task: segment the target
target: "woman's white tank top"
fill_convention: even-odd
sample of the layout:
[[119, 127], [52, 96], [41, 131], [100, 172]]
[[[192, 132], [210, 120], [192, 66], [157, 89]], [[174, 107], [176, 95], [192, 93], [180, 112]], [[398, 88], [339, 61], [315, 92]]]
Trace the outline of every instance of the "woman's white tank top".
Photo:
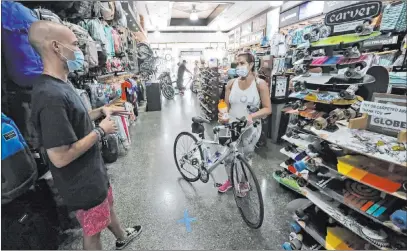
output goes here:
[[257, 86], [256, 80], [253, 81], [249, 88], [245, 90], [241, 90], [239, 86], [238, 79], [236, 79], [232, 86], [231, 92], [229, 96], [229, 101], [230, 105], [229, 116], [231, 121], [235, 121], [237, 118], [246, 117], [250, 114], [247, 108], [248, 105], [259, 108], [261, 100], [256, 84]]

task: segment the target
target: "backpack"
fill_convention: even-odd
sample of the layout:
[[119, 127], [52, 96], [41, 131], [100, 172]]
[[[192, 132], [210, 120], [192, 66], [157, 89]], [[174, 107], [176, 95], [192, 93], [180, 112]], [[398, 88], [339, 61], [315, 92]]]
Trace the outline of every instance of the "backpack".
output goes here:
[[94, 40], [95, 41], [100, 43], [95, 46], [97, 46], [98, 56], [99, 66], [104, 66], [106, 62], [108, 49], [108, 39], [107, 39], [105, 31], [104, 26], [100, 20], [98, 19], [89, 19], [91, 20], [82, 21], [78, 24], [83, 28], [88, 31], [89, 34]]
[[118, 32], [114, 29], [112, 29], [112, 34], [114, 45], [114, 50], [116, 55], [118, 55], [122, 54], [123, 50], [122, 51], [121, 38]]
[[2, 131], [2, 137], [1, 141], [2, 145], [2, 161], [1, 159], [2, 169], [1, 173], [2, 179], [2, 196], [1, 200], [2, 204], [6, 204], [27, 192], [34, 184], [37, 178], [37, 169], [35, 160], [31, 153], [27, 144], [13, 120], [12, 120], [3, 113], [1, 119]]
[[114, 2], [110, 1], [111, 2], [101, 2], [100, 7], [100, 12], [104, 20], [109, 21], [114, 19], [115, 11], [115, 6]]
[[56, 1], [53, 3], [53, 7], [52, 9], [56, 11], [63, 19], [74, 20], [83, 19], [87, 19], [92, 18], [93, 14], [94, 6], [94, 2], [92, 1]]
[[104, 106], [106, 103], [106, 99], [105, 94], [99, 83], [95, 82], [90, 84], [89, 85], [89, 86], [91, 94], [90, 100], [91, 99], [92, 108], [95, 109]]
[[119, 140], [117, 134], [110, 134], [105, 136], [102, 140], [102, 157], [105, 163], [111, 163], [115, 162], [118, 158], [119, 154]]
[[98, 58], [98, 49], [97, 44], [92, 38], [89, 34], [87, 30], [78, 25], [77, 25], [67, 22], [62, 23], [67, 26], [76, 36], [78, 40], [79, 44], [79, 46], [84, 54], [85, 60], [85, 62], [87, 62], [89, 68], [93, 68], [98, 66], [99, 65]]
[[118, 24], [123, 27], [127, 27], [127, 19], [123, 9], [120, 1], [115, 1], [115, 19], [116, 19]]
[[2, 44], [4, 56], [7, 63], [7, 73], [10, 79], [19, 86], [25, 88], [31, 88], [34, 79], [42, 73], [43, 69], [43, 65], [39, 55], [30, 44], [28, 38], [28, 30], [33, 22], [38, 21], [36, 13], [17, 2], [3, 1], [2, 0], [1, 5], [2, 16], [1, 20], [2, 26], [1, 32], [2, 36]]
[[51, 11], [47, 9], [43, 8], [37, 8], [39, 9], [34, 9], [34, 11], [36, 14], [38, 19], [43, 20], [50, 21], [62, 24], [62, 21], [59, 16], [54, 13]]
[[75, 90], [80, 97], [82, 101], [82, 102], [85, 107], [87, 111], [91, 111], [92, 109], [91, 100], [90, 102], [89, 96], [86, 90], [79, 89], [75, 89]]

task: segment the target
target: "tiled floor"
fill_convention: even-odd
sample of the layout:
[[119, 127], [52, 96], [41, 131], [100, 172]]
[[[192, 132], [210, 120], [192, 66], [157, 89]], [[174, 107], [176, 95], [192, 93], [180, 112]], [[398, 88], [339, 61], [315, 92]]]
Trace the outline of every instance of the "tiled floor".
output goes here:
[[[262, 227], [257, 230], [252, 230], [245, 225], [236, 207], [232, 192], [223, 195], [219, 195], [212, 179], [205, 185], [199, 181], [191, 184], [182, 179], [174, 164], [173, 149], [174, 139], [181, 130], [190, 131], [191, 117], [199, 114], [199, 104], [195, 94], [188, 93], [182, 98], [178, 96], [172, 101], [163, 100], [161, 112], [142, 112], [135, 126], [131, 129], [132, 135], [132, 147], [127, 154], [114, 163], [108, 166], [115, 197], [115, 207], [118, 215], [124, 225], [142, 224], [145, 230], [138, 239], [128, 246], [128, 249], [268, 249], [281, 249], [281, 244], [288, 239], [290, 216], [285, 207], [288, 202], [295, 198], [294, 194], [278, 185], [270, 175], [285, 158], [279, 152], [280, 147], [269, 143], [267, 148], [259, 150], [253, 162], [253, 166], [260, 183], [263, 195], [265, 208], [265, 219]], [[67, 249], [82, 249], [82, 244], [79, 231], [60, 248]], [[176, 222], [183, 217], [185, 208], [189, 213], [190, 217], [194, 217], [198, 220], [192, 223], [192, 231], [188, 233], [184, 225]], [[104, 249], [114, 249], [114, 236], [106, 230], [102, 235]], [[226, 178], [226, 171], [221, 167], [214, 171], [215, 182], [223, 182]]]

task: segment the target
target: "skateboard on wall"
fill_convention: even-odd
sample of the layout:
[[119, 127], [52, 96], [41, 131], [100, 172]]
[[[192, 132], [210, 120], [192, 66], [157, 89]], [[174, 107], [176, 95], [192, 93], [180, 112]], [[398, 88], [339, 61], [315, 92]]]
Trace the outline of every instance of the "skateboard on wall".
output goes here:
[[350, 210], [340, 203], [336, 201], [330, 201], [330, 199], [319, 192], [310, 189], [306, 187], [302, 187], [301, 190], [305, 196], [321, 210], [323, 211], [333, 219], [376, 247], [382, 250], [397, 249], [407, 249], [407, 237], [396, 233], [378, 224], [374, 224], [372, 221]]
[[338, 125], [339, 130], [333, 133], [322, 130], [317, 130], [313, 128], [310, 130], [323, 139], [342, 148], [362, 154], [368, 157], [370, 157], [406, 167], [407, 151], [401, 149], [406, 149], [406, 143], [398, 143], [397, 138], [373, 132], [365, 130], [351, 129], [344, 126]]
[[[355, 250], [370, 249], [373, 247], [369, 243], [351, 231], [343, 227], [328, 215], [313, 204], [304, 209], [300, 208], [296, 210], [293, 216], [294, 221], [290, 223], [291, 229], [290, 237], [295, 235], [291, 233], [301, 234], [306, 233], [310, 235], [321, 245], [328, 250]], [[291, 244], [296, 244], [296, 242], [291, 241]]]
[[353, 99], [343, 99], [338, 92], [323, 91], [319, 91], [307, 89], [306, 90], [298, 92], [294, 92], [289, 95], [290, 98], [294, 98], [299, 99], [306, 101], [325, 104], [329, 104], [341, 106], [346, 106], [354, 104], [354, 103], [363, 101], [363, 97], [357, 96]]
[[[308, 181], [313, 184], [314, 187], [318, 187], [321, 191], [323, 193], [370, 219], [397, 232], [407, 236], [406, 219], [407, 215], [403, 217], [402, 211], [406, 212], [404, 207], [405, 201], [393, 196], [386, 196], [383, 198], [380, 191], [371, 187], [350, 179], [342, 180], [322, 177], [318, 174], [313, 174], [308, 176]], [[395, 214], [395, 218], [391, 216]]]
[[277, 182], [294, 191], [301, 194], [300, 188], [297, 183], [296, 178], [297, 180], [296, 176], [290, 173], [287, 170], [283, 169], [285, 170], [280, 170], [273, 172], [272, 176]]
[[350, 46], [369, 39], [374, 38], [382, 34], [381, 33], [380, 31], [374, 31], [368, 35], [362, 35], [354, 33], [355, 34], [349, 34], [334, 36], [327, 37], [311, 43], [310, 45], [315, 48], [318, 47], [324, 47], [337, 45], [341, 45], [344, 47]]

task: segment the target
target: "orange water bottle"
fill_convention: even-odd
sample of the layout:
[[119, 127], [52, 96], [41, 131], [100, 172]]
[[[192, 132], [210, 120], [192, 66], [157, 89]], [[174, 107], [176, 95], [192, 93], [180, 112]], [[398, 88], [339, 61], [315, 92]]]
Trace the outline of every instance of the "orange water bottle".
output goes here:
[[228, 108], [226, 103], [222, 98], [219, 102], [218, 106], [218, 110], [221, 115], [222, 113], [222, 120], [227, 121], [229, 120]]

